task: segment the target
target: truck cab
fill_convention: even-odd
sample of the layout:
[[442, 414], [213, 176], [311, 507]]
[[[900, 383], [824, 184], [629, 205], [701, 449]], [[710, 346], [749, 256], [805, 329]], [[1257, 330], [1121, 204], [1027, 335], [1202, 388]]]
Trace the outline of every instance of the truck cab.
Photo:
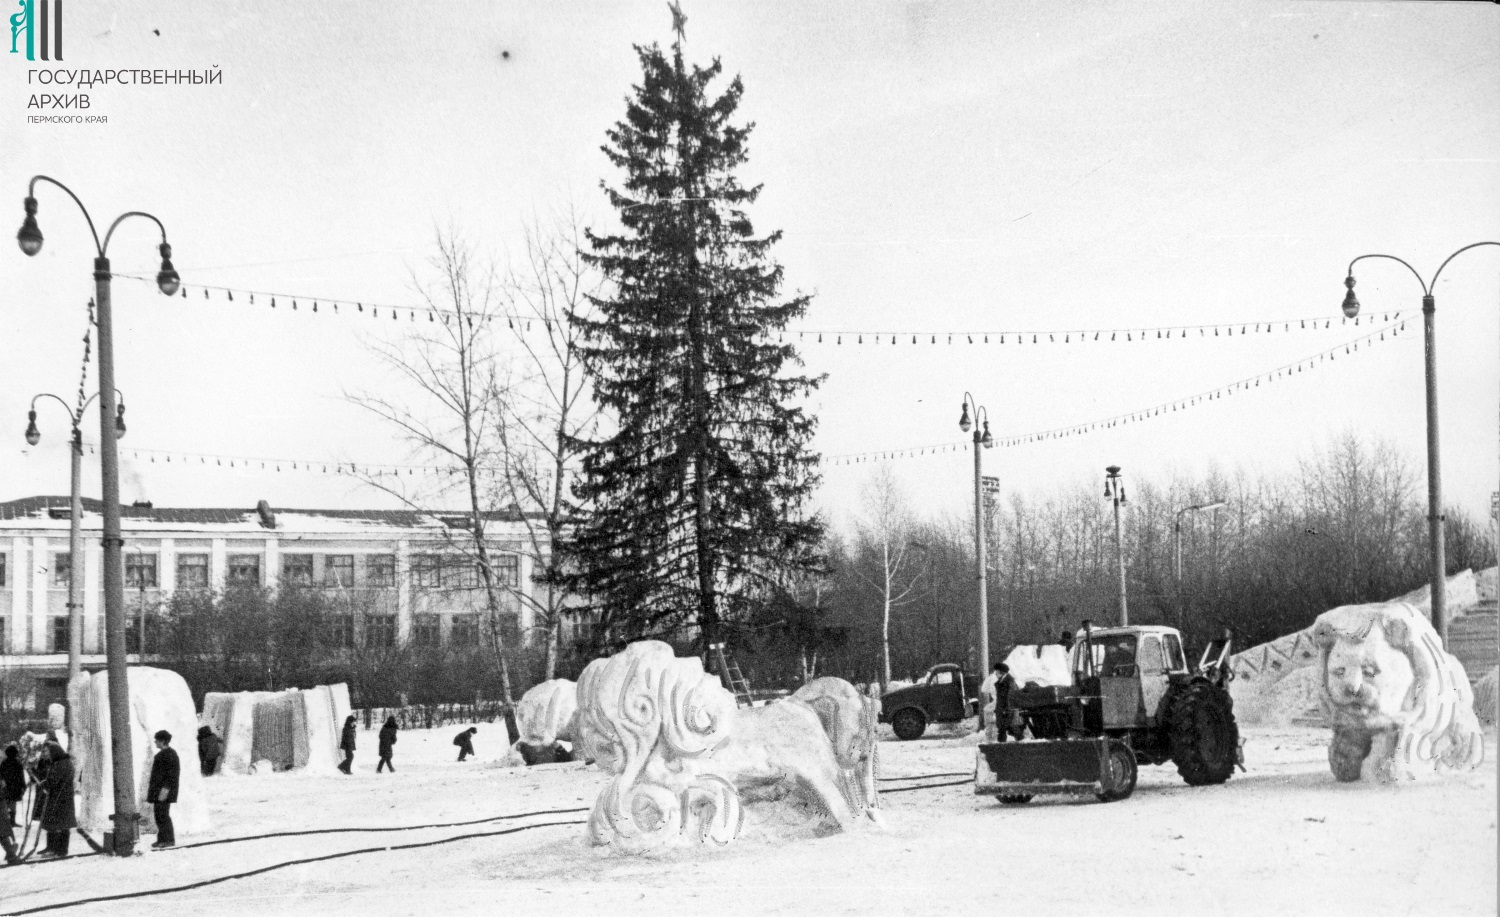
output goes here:
[[909, 740], [921, 737], [929, 723], [957, 722], [977, 712], [978, 681], [975, 677], [965, 674], [961, 666], [952, 663], [933, 666], [913, 685], [889, 692], [882, 697], [879, 721], [891, 724], [898, 738]]

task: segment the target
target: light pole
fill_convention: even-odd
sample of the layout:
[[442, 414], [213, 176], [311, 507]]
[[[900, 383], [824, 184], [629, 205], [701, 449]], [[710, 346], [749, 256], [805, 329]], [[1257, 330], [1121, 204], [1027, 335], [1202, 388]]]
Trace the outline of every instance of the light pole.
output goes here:
[[176, 293], [181, 282], [170, 260], [171, 251], [163, 225], [154, 215], [136, 211], [124, 212], [111, 223], [101, 243], [90, 215], [70, 189], [48, 176], [36, 175], [30, 181], [24, 202], [25, 218], [16, 238], [23, 253], [32, 257], [42, 249], [43, 237], [36, 220], [37, 202], [34, 193], [38, 181], [55, 185], [73, 199], [83, 213], [96, 246], [94, 268], [101, 418], [100, 450], [103, 529], [102, 537], [104, 598], [114, 806], [113, 818], [115, 855], [130, 856], [134, 850], [137, 811], [136, 786], [131, 743], [125, 638], [122, 546], [120, 518], [118, 453], [110, 419], [118, 416], [113, 362], [110, 263], [106, 253], [115, 228], [130, 217], [142, 217], [156, 223], [162, 239], [158, 249], [162, 259], [156, 282], [161, 293], [170, 296]]
[[1433, 275], [1431, 282], [1425, 282], [1415, 268], [1401, 258], [1386, 254], [1368, 254], [1357, 257], [1350, 262], [1345, 284], [1347, 292], [1341, 307], [1345, 316], [1353, 318], [1359, 314], [1360, 305], [1354, 292], [1355, 280], [1352, 271], [1355, 263], [1368, 258], [1379, 258], [1395, 261], [1407, 267], [1417, 279], [1423, 290], [1422, 308], [1424, 319], [1426, 412], [1430, 549], [1429, 561], [1431, 620], [1443, 647], [1447, 649], [1447, 623], [1445, 603], [1445, 554], [1437, 409], [1437, 394], [1435, 336], [1435, 285], [1442, 271], [1453, 258], [1467, 250], [1484, 246], [1500, 246], [1500, 242], [1486, 241], [1464, 246], [1447, 257]]
[[[976, 535], [976, 569], [979, 597], [978, 601], [979, 669], [982, 677], [987, 676], [990, 669], [989, 640], [987, 610], [986, 550], [982, 485], [982, 461], [981, 448], [992, 448], [993, 440], [989, 428], [986, 408], [978, 405], [970, 393], [965, 392], [959, 424], [961, 431], [968, 433], [973, 427], [975, 531]], [[974, 407], [973, 424], [970, 419], [970, 405]]]
[[1128, 618], [1126, 576], [1120, 516], [1120, 506], [1127, 502], [1123, 485], [1120, 466], [1110, 465], [1106, 469], [1105, 497], [1111, 499], [1113, 504], [1115, 536], [1119, 574], [1119, 596], [1120, 626], [1128, 626]]
[[[70, 539], [69, 596], [67, 605], [69, 612], [68, 679], [70, 683], [80, 674], [82, 647], [82, 578], [79, 573], [83, 562], [81, 539], [81, 523], [82, 509], [81, 486], [82, 436], [80, 428], [84, 412], [97, 397], [97, 393], [89, 397], [76, 412], [60, 397], [50, 393], [42, 393], [33, 397], [29, 411], [25, 439], [29, 445], [35, 446], [41, 441], [41, 434], [36, 424], [36, 404], [39, 399], [50, 398], [58, 402], [68, 414], [71, 422]], [[122, 437], [125, 433], [123, 396], [119, 396], [115, 422], [115, 437]], [[68, 721], [70, 729], [76, 729], [75, 711], [69, 708]]]
[[1209, 503], [1191, 505], [1178, 509], [1175, 515], [1174, 532], [1175, 575], [1177, 588], [1179, 617], [1178, 626], [1181, 631], [1185, 622], [1186, 607], [1183, 586], [1182, 535], [1182, 518], [1185, 513], [1216, 510], [1227, 505], [1225, 501], [1217, 500]]

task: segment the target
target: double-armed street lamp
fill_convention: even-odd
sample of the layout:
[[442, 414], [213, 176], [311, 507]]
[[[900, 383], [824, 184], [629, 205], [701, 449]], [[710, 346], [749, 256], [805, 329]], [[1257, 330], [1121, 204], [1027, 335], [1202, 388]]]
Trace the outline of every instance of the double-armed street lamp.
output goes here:
[[1120, 516], [1120, 505], [1127, 503], [1123, 482], [1121, 480], [1121, 467], [1112, 465], [1106, 467], [1106, 478], [1104, 496], [1112, 500], [1113, 505], [1115, 537], [1119, 575], [1119, 594], [1120, 626], [1128, 626], [1126, 574]]
[[[81, 672], [82, 636], [82, 577], [80, 572], [82, 563], [81, 527], [82, 509], [81, 484], [82, 441], [81, 422], [88, 407], [98, 396], [97, 392], [89, 397], [76, 412], [59, 396], [49, 393], [41, 393], [33, 397], [28, 414], [28, 424], [24, 435], [28, 445], [35, 446], [41, 441], [41, 433], [36, 424], [36, 404], [39, 399], [50, 398], [58, 402], [68, 414], [71, 422], [70, 538], [69, 589], [67, 608], [69, 613], [68, 678], [70, 684]], [[114, 428], [115, 438], [122, 437], [125, 433], [123, 397], [116, 392], [118, 399]], [[68, 724], [76, 729], [75, 711], [68, 711]]]
[[[978, 405], [970, 393], [965, 391], [959, 425], [961, 431], [967, 433], [973, 428], [975, 530], [976, 544], [976, 571], [978, 587], [978, 609], [979, 671], [985, 676], [989, 675], [990, 667], [987, 598], [986, 552], [981, 449], [992, 448], [994, 441], [989, 429], [986, 408]], [[970, 417], [970, 405], [974, 407], [972, 423]]]
[[1175, 514], [1174, 532], [1175, 575], [1178, 597], [1178, 619], [1180, 630], [1185, 620], [1186, 610], [1183, 587], [1182, 532], [1182, 519], [1184, 514], [1216, 510], [1227, 505], [1222, 499], [1207, 503], [1195, 504], [1178, 509]]
[[1354, 292], [1355, 280], [1353, 273], [1354, 264], [1364, 259], [1375, 258], [1395, 261], [1407, 267], [1423, 288], [1422, 308], [1424, 320], [1426, 412], [1430, 549], [1429, 560], [1431, 619], [1442, 645], [1447, 649], [1447, 623], [1445, 593], [1446, 570], [1438, 429], [1435, 336], [1435, 285], [1444, 268], [1458, 255], [1471, 249], [1486, 246], [1500, 246], [1500, 242], [1486, 241], [1467, 245], [1454, 252], [1444, 260], [1428, 283], [1412, 265], [1398, 257], [1386, 254], [1368, 254], [1357, 257], [1350, 262], [1345, 282], [1347, 292], [1342, 304], [1343, 315], [1352, 318], [1359, 316], [1360, 304]]
[[99, 373], [101, 488], [103, 524], [103, 579], [114, 805], [114, 854], [127, 856], [133, 854], [136, 832], [136, 779], [132, 755], [126, 658], [124, 593], [118, 458], [114, 421], [119, 417], [114, 376], [111, 299], [111, 269], [107, 253], [114, 231], [130, 217], [140, 217], [154, 222], [162, 235], [160, 245], [161, 266], [156, 278], [160, 293], [171, 297], [179, 290], [180, 279], [171, 262], [171, 251], [162, 222], [147, 212], [129, 211], [114, 219], [101, 242], [90, 215], [76, 195], [63, 184], [42, 174], [31, 178], [24, 204], [25, 218], [16, 240], [25, 255], [34, 256], [42, 249], [43, 237], [36, 219], [37, 207], [35, 191], [38, 181], [53, 184], [72, 198], [84, 215], [96, 247], [94, 270]]

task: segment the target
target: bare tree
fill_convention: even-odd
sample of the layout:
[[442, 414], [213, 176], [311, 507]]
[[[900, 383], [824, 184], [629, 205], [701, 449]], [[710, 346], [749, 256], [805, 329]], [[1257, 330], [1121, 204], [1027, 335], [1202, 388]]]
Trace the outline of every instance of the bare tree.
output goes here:
[[555, 548], [572, 519], [568, 482], [576, 470], [580, 439], [593, 430], [598, 415], [587, 390], [585, 370], [579, 353], [580, 329], [569, 317], [590, 311], [589, 295], [598, 292], [601, 277], [580, 256], [583, 230], [571, 208], [547, 226], [535, 221], [526, 229], [523, 257], [509, 271], [503, 284], [509, 345], [524, 359], [513, 361], [510, 383], [497, 389], [498, 483], [509, 503], [520, 507], [535, 582], [546, 587], [539, 592], [515, 587], [516, 599], [529, 608], [545, 646], [544, 669], [546, 679], [555, 677], [560, 642], [569, 608], [566, 592], [558, 587], [561, 560]]
[[909, 506], [888, 466], [882, 465], [865, 485], [862, 494], [865, 517], [859, 525], [859, 540], [873, 549], [877, 559], [873, 578], [856, 568], [859, 577], [879, 592], [882, 604], [881, 635], [882, 658], [881, 683], [883, 689], [892, 679], [890, 640], [891, 613], [896, 608], [910, 603], [918, 582], [918, 574], [906, 572], [913, 520]]
[[430, 262], [435, 281], [412, 278], [429, 312], [429, 321], [414, 323], [414, 329], [400, 344], [370, 344], [377, 356], [403, 383], [416, 400], [409, 402], [393, 394], [361, 392], [348, 397], [396, 428], [422, 461], [452, 465], [455, 474], [429, 490], [408, 488], [399, 477], [361, 475], [367, 483], [395, 497], [411, 509], [441, 517], [437, 502], [461, 495], [466, 505], [463, 516], [446, 518], [439, 537], [447, 551], [478, 571], [486, 608], [485, 632], [506, 704], [513, 701], [500, 597], [504, 587], [496, 569], [487, 525], [501, 516], [483, 501], [500, 490], [496, 469], [505, 467], [499, 410], [506, 398], [497, 375], [491, 323], [504, 319], [494, 269], [479, 263], [472, 249], [450, 232], [437, 234], [437, 253]]

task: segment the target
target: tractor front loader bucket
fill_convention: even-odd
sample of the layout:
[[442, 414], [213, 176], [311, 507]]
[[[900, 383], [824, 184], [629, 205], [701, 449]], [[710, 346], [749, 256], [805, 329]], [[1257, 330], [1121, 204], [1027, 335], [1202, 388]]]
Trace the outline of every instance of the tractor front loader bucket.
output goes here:
[[997, 795], [1003, 797], [1027, 797], [1044, 794], [1098, 795], [1112, 789], [1105, 783], [1111, 781], [1110, 758], [1110, 739], [1103, 737], [1094, 738], [1047, 741], [984, 743], [977, 748], [975, 793], [979, 795]]

